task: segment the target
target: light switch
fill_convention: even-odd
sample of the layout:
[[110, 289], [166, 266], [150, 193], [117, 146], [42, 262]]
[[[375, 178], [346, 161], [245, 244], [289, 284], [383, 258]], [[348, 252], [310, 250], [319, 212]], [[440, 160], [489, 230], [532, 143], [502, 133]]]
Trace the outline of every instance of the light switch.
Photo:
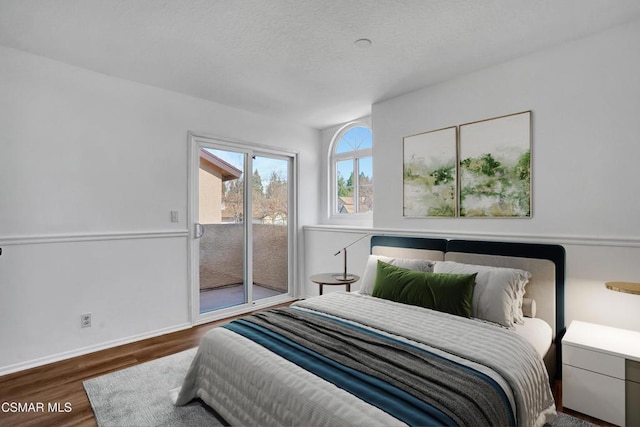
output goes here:
[[171, 222], [179, 222], [179, 218], [178, 211], [171, 211]]

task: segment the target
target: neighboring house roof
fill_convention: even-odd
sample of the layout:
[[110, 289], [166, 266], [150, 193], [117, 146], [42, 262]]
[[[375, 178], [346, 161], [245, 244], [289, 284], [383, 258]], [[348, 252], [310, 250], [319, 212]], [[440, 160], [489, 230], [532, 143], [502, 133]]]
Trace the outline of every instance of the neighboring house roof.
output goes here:
[[201, 149], [200, 154], [200, 158], [207, 163], [220, 170], [221, 170], [222, 181], [226, 181], [236, 179], [242, 175], [242, 171], [230, 164], [216, 156], [212, 154], [204, 149]]
[[[352, 196], [343, 196], [338, 198], [338, 212], [341, 213], [350, 213], [348, 214], [356, 213], [356, 210], [353, 198]], [[364, 197], [360, 197], [360, 212], [365, 212], [370, 211], [368, 207], [364, 202]]]

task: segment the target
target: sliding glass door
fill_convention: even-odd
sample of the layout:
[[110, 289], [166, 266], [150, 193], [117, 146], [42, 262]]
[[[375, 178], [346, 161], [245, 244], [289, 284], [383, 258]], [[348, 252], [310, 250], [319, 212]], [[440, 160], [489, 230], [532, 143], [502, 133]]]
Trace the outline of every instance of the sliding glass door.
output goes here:
[[198, 244], [199, 268], [199, 289], [200, 313], [231, 307], [247, 303], [248, 299], [248, 290], [245, 269], [245, 253], [246, 229], [244, 222], [246, 204], [244, 198], [244, 184], [246, 165], [245, 153], [202, 146], [199, 153], [198, 190], [198, 205], [196, 233]]
[[218, 140], [191, 136], [191, 216], [194, 224], [191, 248], [191, 282], [195, 315], [199, 319], [223, 316], [280, 301], [289, 297], [293, 273], [292, 222], [295, 218], [292, 175], [296, 156], [286, 153]]
[[289, 168], [290, 161], [286, 158], [263, 155], [257, 155], [252, 158], [253, 162], [252, 189], [252, 221], [251, 230], [252, 234], [253, 294], [253, 299], [258, 300], [288, 293], [290, 284], [289, 275], [289, 207], [290, 203]]

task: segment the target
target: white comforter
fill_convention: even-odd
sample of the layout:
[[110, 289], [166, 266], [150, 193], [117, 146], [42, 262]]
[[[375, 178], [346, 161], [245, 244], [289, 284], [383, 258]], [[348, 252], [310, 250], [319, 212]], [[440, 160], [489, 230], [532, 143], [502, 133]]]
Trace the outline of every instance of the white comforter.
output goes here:
[[[401, 421], [376, 408], [284, 359], [252, 341], [224, 328], [216, 328], [205, 335], [181, 389], [172, 391], [175, 405], [183, 405], [198, 397], [213, 408], [232, 425], [288, 425], [363, 425], [404, 425]], [[294, 304], [298, 309], [318, 311], [371, 327], [389, 334], [401, 336], [435, 352], [458, 354], [454, 359], [478, 369], [494, 378], [502, 387], [512, 403], [520, 426], [541, 426], [555, 417], [555, 407], [543, 361], [528, 342], [510, 331], [488, 324], [443, 313], [353, 293], [331, 293], [324, 296], [307, 299]]]

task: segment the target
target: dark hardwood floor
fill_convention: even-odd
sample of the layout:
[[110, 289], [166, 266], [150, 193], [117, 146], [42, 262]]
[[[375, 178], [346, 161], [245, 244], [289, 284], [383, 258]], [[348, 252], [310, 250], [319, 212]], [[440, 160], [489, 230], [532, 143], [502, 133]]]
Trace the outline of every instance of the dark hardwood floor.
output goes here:
[[[0, 418], [0, 426], [97, 426], [95, 418], [82, 384], [85, 380], [139, 364], [192, 348], [197, 347], [203, 335], [209, 330], [233, 319], [228, 318], [172, 333], [104, 350], [0, 377]], [[12, 412], [10, 406], [13, 402], [34, 404], [34, 412]], [[49, 411], [49, 403], [53, 405], [59, 402], [59, 412]], [[37, 410], [40, 402], [43, 406], [43, 410]]]
[[[203, 335], [209, 330], [234, 319], [230, 318], [197, 326], [189, 329], [101, 351], [0, 377], [0, 405], [4, 405], [0, 413], [0, 426], [97, 426], [96, 421], [82, 384], [85, 380], [139, 364], [198, 346]], [[33, 403], [35, 412], [10, 412], [12, 402]], [[558, 408], [562, 409], [561, 394], [561, 382], [557, 381], [552, 388]], [[603, 422], [569, 410], [565, 412], [598, 425], [612, 426]], [[59, 403], [59, 412], [50, 411], [48, 405]], [[40, 403], [45, 407], [41, 412], [36, 405]]]

